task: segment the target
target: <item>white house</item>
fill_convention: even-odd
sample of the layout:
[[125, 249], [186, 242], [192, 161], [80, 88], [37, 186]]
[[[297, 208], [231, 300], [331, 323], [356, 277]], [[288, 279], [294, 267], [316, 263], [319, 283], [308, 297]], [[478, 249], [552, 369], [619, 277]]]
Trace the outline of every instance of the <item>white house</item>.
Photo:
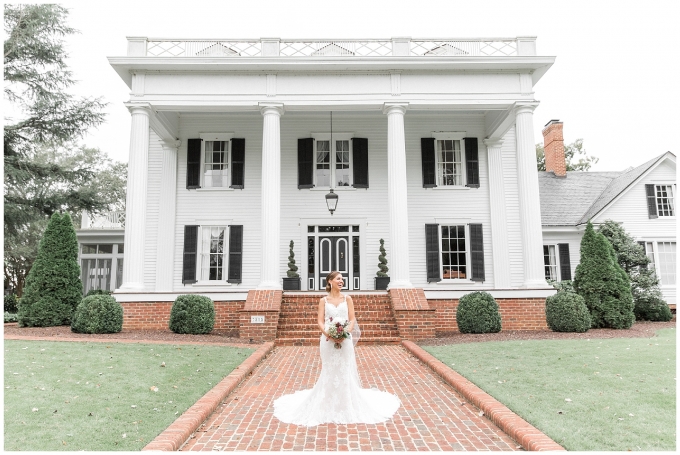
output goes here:
[[[127, 56], [109, 58], [110, 63], [131, 90], [128, 107], [132, 115], [123, 282], [115, 296], [129, 307], [146, 302], [170, 302], [181, 293], [201, 293], [221, 302], [242, 302], [239, 311], [246, 311], [249, 291], [280, 291], [288, 267], [289, 243], [292, 239], [303, 291], [322, 291], [326, 274], [335, 268], [344, 274], [348, 292], [372, 293], [381, 239], [385, 239], [391, 290], [409, 289], [424, 295], [419, 308], [436, 312], [436, 320], [445, 321], [445, 309], [466, 293], [483, 289], [506, 301], [508, 315], [522, 302], [539, 302], [535, 316], [545, 325], [540, 303], [551, 293], [544, 275], [538, 176], [535, 165], [533, 111], [537, 105], [532, 89], [554, 62], [554, 57], [537, 55], [535, 37], [476, 39], [291, 40], [268, 38], [252, 40], [194, 40], [129, 37]], [[329, 212], [326, 195], [337, 195], [337, 209]]]
[[676, 157], [671, 151], [652, 158], [648, 152], [641, 152], [641, 157], [647, 161], [637, 167], [618, 172], [566, 172], [562, 130], [564, 124], [554, 119], [543, 130], [547, 171], [539, 174], [545, 272], [545, 278], [559, 281], [573, 278], [573, 273], [580, 260], [580, 242], [589, 219], [596, 226], [607, 220], [615, 220], [644, 247], [659, 277], [664, 298], [674, 309], [676, 302], [676, 214], [675, 203], [676, 183]]

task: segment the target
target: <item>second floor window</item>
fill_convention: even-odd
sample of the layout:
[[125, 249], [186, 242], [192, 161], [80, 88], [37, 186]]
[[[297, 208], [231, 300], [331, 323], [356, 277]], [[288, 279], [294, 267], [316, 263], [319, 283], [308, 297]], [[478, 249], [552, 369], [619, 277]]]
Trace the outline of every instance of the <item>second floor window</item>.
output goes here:
[[204, 187], [228, 187], [229, 172], [229, 141], [212, 141], [208, 140], [204, 141]]
[[460, 140], [452, 140], [447, 139], [436, 141], [437, 173], [438, 186], [460, 186], [464, 185], [463, 178], [463, 172], [464, 160]]
[[334, 140], [331, 142], [329, 138], [328, 140], [315, 140], [315, 186], [320, 187], [332, 187], [351, 186], [352, 180], [352, 171], [350, 153], [350, 139]]
[[657, 208], [657, 212], [659, 217], [666, 216], [675, 216], [674, 207], [674, 190], [673, 185], [655, 185], [656, 200]]

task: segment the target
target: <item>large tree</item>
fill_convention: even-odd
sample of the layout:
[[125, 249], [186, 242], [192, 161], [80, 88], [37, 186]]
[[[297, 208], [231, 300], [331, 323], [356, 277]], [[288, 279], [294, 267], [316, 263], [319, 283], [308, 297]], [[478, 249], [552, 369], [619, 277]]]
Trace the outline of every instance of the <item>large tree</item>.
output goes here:
[[[589, 156], [583, 146], [583, 139], [581, 137], [572, 143], [564, 146], [566, 169], [568, 171], [588, 171], [592, 165], [598, 162], [600, 159], [594, 156]], [[544, 145], [539, 143], [536, 146], [536, 151], [537, 167], [539, 171], [546, 171]]]

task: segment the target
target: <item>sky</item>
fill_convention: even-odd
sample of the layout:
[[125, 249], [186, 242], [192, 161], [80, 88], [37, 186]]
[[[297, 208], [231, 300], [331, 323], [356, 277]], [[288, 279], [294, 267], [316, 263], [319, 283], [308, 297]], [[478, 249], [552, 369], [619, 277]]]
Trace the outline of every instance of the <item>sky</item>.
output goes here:
[[535, 97], [540, 103], [534, 114], [535, 142], [542, 142], [541, 128], [551, 119], [563, 120], [565, 144], [583, 137], [585, 150], [600, 160], [591, 169], [597, 171], [615, 171], [638, 165], [667, 151], [678, 152], [678, 77], [680, 34], [677, 19], [680, 15], [680, 1], [532, 1], [526, 0], [498, 1], [420, 0], [416, 2], [375, 0], [311, 1], [302, 0], [212, 1], [126, 1], [106, 2], [77, 0], [60, 2], [70, 10], [68, 24], [81, 32], [67, 39], [68, 63], [79, 83], [72, 90], [76, 95], [98, 97], [108, 102], [106, 123], [88, 134], [82, 141], [85, 145], [102, 149], [118, 161], [128, 161], [131, 116], [123, 104], [129, 97], [129, 89], [110, 66], [106, 57], [126, 55], [127, 36], [143, 36], [155, 38], [390, 38], [394, 36], [409, 36], [413, 38], [461, 38], [537, 36], [537, 55], [556, 56], [556, 62], [535, 87]]

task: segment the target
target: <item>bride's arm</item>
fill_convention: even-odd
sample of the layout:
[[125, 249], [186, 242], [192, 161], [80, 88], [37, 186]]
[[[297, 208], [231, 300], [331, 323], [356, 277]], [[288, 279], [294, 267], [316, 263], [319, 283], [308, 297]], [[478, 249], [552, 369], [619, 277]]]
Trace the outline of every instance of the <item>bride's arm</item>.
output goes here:
[[349, 324], [346, 331], [350, 332], [353, 330], [355, 323], [355, 316], [352, 297], [348, 296], [346, 297], [347, 301], [348, 309]]
[[325, 303], [323, 298], [321, 298], [319, 303], [318, 314], [318, 325], [322, 333], [328, 338], [330, 337], [328, 333], [325, 330]]

